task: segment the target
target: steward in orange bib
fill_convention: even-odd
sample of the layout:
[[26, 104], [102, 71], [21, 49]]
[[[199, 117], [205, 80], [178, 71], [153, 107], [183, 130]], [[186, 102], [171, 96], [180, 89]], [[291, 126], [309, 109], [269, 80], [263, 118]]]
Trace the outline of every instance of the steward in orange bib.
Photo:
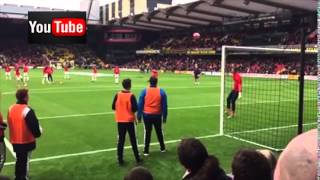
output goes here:
[[141, 163], [142, 161], [139, 154], [136, 137], [135, 128], [135, 113], [137, 110], [137, 102], [135, 97], [133, 93], [130, 92], [131, 86], [131, 80], [129, 79], [123, 79], [122, 83], [124, 90], [121, 91], [116, 94], [113, 101], [112, 108], [115, 112], [115, 119], [117, 123], [118, 127], [118, 134], [117, 153], [119, 165], [123, 165], [124, 163], [123, 156], [123, 152], [125, 140], [126, 133], [127, 131], [129, 135], [132, 148], [137, 163]]
[[13, 105], [9, 108], [8, 117], [7, 116], [8, 121], [10, 141], [13, 146], [13, 149], [16, 154], [15, 175], [15, 180], [24, 180], [28, 179], [28, 165], [32, 150], [36, 149], [36, 138], [40, 137], [42, 131], [37, 118], [34, 111], [28, 106], [28, 102], [29, 98], [27, 89], [18, 89], [16, 95], [17, 103]]
[[160, 146], [160, 151], [165, 153], [165, 147], [163, 134], [162, 129], [162, 123], [166, 123], [167, 115], [167, 97], [165, 91], [157, 86], [158, 79], [155, 77], [150, 77], [150, 86], [142, 91], [139, 98], [138, 111], [138, 119], [140, 123], [143, 115], [145, 131], [144, 140], [145, 147], [144, 148], [144, 155], [147, 156], [149, 155], [149, 147], [151, 138], [152, 126], [154, 126]]

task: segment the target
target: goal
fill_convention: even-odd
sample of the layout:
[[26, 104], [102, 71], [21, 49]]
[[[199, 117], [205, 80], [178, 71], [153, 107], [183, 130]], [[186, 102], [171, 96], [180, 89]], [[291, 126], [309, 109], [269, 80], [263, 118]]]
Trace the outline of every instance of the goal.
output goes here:
[[[257, 47], [231, 46], [222, 46], [221, 64], [220, 129], [220, 134], [235, 139], [262, 147], [277, 151], [281, 151], [290, 140], [292, 138], [297, 135], [298, 130], [299, 102], [299, 87], [301, 84], [297, 70], [300, 66], [300, 49], [263, 48]], [[304, 131], [316, 127], [317, 113], [317, 85], [316, 76], [308, 76], [304, 77], [303, 124]], [[242, 98], [238, 98], [236, 102], [236, 112], [234, 117], [228, 118], [226, 111], [226, 100], [228, 95], [232, 89], [233, 82], [231, 69], [235, 67], [241, 71], [242, 83]], [[308, 54], [306, 56], [306, 63], [316, 66], [316, 54]], [[283, 66], [289, 63], [290, 67]]]

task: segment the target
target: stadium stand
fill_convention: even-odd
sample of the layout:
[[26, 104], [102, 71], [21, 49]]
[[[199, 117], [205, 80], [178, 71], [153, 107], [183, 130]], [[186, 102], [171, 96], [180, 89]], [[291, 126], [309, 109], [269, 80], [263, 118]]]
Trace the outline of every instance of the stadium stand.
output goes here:
[[102, 61], [97, 57], [96, 53], [92, 50], [86, 45], [62, 45], [64, 44], [58, 45], [45, 45], [29, 44], [25, 42], [21, 39], [17, 39], [13, 40], [2, 41], [0, 45], [0, 65], [6, 64], [10, 65], [19, 64], [27, 64], [31, 66], [41, 66], [47, 64], [47, 59], [42, 56], [47, 56], [50, 61], [63, 63], [68, 62], [73, 62], [78, 67], [86, 68], [92, 64], [100, 64]]

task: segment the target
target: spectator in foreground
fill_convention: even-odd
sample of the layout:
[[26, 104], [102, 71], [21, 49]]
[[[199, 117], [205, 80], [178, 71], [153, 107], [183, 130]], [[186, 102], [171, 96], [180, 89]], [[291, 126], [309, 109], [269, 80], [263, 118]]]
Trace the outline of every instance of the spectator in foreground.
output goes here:
[[275, 155], [272, 151], [265, 149], [256, 150], [259, 152], [263, 155], [264, 155], [266, 159], [267, 159], [269, 164], [271, 168], [272, 174], [274, 174], [274, 171], [276, 167], [277, 161], [277, 159]]
[[194, 138], [190, 138], [188, 139], [183, 139], [178, 146], [178, 154], [179, 160], [186, 170], [186, 172], [182, 179], [185, 180], [231, 180], [231, 178], [226, 175], [223, 169], [219, 167], [219, 163], [217, 158], [211, 155], [209, 155], [204, 145], [198, 140]]
[[153, 177], [149, 170], [143, 167], [137, 166], [139, 167], [136, 167], [130, 170], [131, 171], [127, 174], [128, 175], [124, 177], [124, 180], [153, 180]]
[[244, 149], [239, 151], [238, 151], [234, 157], [232, 164], [232, 172], [234, 177], [233, 180], [272, 180], [272, 173], [270, 165], [264, 155], [259, 152], [255, 150]]
[[274, 180], [317, 180], [317, 129], [313, 129], [298, 136], [293, 139], [287, 146], [281, 154], [279, 158], [278, 163], [276, 167], [274, 176]]

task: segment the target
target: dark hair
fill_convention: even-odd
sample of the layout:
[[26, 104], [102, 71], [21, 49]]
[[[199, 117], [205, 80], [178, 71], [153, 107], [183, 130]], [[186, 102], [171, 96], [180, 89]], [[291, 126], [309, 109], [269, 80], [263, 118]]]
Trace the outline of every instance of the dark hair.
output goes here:
[[16, 93], [16, 98], [18, 102], [24, 102], [26, 97], [28, 97], [28, 90], [26, 89], [18, 89]]
[[151, 86], [156, 86], [158, 81], [159, 80], [155, 77], [150, 77], [149, 81]]
[[220, 168], [218, 159], [215, 156], [209, 155], [207, 159], [204, 162], [202, 166], [197, 172], [197, 173], [193, 175], [190, 179], [191, 180], [231, 180], [231, 178], [226, 175], [225, 171], [221, 168]]
[[260, 150], [256, 150], [259, 152], [263, 155], [264, 155], [268, 162], [271, 168], [272, 174], [274, 173], [276, 166], [277, 162], [277, 158], [275, 154], [270, 150], [264, 149]]
[[122, 85], [124, 89], [129, 90], [131, 89], [131, 79], [127, 78], [129, 79], [125, 79], [122, 81]]
[[189, 138], [187, 139], [182, 139], [177, 149], [178, 153], [178, 157], [181, 164], [187, 169], [191, 171], [191, 173], [196, 173], [201, 167], [205, 161], [208, 157], [208, 153], [204, 145], [198, 140], [194, 138]]
[[153, 180], [153, 177], [149, 170], [143, 167], [136, 167], [132, 169], [131, 169], [128, 174], [124, 177], [124, 180]]
[[254, 150], [245, 149], [243, 150], [238, 151], [234, 157], [232, 164], [232, 172], [234, 176], [234, 180], [272, 180], [272, 173], [270, 165], [264, 155]]

